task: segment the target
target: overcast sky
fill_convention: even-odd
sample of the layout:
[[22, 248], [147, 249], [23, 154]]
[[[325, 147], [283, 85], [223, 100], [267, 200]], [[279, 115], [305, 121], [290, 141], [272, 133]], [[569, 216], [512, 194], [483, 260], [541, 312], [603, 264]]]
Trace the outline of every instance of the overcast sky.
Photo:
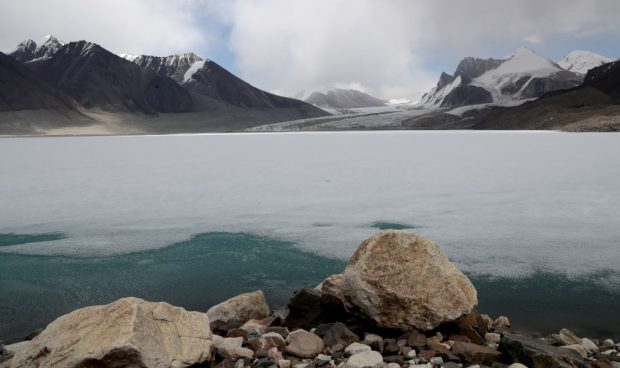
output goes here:
[[452, 73], [459, 60], [465, 56], [506, 57], [520, 46], [525, 46], [555, 61], [574, 49], [586, 49], [614, 58], [620, 56], [620, 0], [525, 0], [511, 1], [485, 0], [145, 0], [0, 0], [0, 50], [9, 51], [24, 39], [38, 40], [50, 32], [67, 42], [84, 39], [98, 43], [116, 53], [122, 52], [161, 55], [190, 51], [214, 60], [256, 86], [282, 94], [292, 95], [302, 90], [330, 86], [349, 86], [367, 91], [384, 98], [416, 98], [435, 84], [441, 71]]

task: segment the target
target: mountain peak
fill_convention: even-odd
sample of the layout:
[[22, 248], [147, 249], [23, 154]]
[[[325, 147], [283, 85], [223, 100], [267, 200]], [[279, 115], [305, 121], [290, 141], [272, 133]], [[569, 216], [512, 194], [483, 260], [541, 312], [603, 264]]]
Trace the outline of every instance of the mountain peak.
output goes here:
[[607, 63], [613, 61], [613, 59], [589, 51], [581, 50], [574, 50], [565, 57], [557, 62], [557, 64], [566, 70], [576, 73], [585, 75], [589, 70]]

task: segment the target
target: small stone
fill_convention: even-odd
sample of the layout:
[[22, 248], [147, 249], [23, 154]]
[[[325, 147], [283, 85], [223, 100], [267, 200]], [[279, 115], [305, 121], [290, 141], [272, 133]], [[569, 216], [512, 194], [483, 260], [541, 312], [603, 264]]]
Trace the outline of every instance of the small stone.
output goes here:
[[513, 363], [507, 368], [529, 368], [523, 364], [516, 362], [518, 363]]
[[384, 342], [383, 352], [387, 355], [391, 355], [400, 353], [400, 348], [397, 343], [395, 339], [385, 339]]
[[234, 368], [243, 368], [245, 367], [245, 363], [244, 359], [240, 359], [235, 363]]
[[591, 368], [614, 368], [614, 367], [610, 361], [606, 360], [597, 360], [591, 363]]
[[462, 368], [462, 365], [459, 364], [454, 362], [445, 362], [442, 364], [442, 368]]
[[372, 349], [373, 350], [381, 352], [383, 351], [383, 339], [381, 336], [374, 334], [366, 334], [363, 343], [371, 347]]
[[581, 344], [581, 339], [574, 334], [574, 333], [569, 330], [564, 328], [565, 329], [560, 330], [558, 337], [561, 345], [565, 346], [566, 345], [570, 345]]
[[349, 368], [356, 368], [373, 367], [378, 364], [383, 362], [383, 358], [381, 354], [375, 351], [365, 351], [357, 353], [351, 356], [346, 363], [345, 366]]
[[403, 346], [400, 351], [401, 355], [406, 356], [413, 348], [409, 346]]
[[330, 347], [337, 344], [348, 345], [355, 342], [358, 342], [359, 340], [358, 336], [350, 330], [348, 329], [346, 325], [340, 322], [335, 322], [328, 328], [323, 337], [323, 340], [326, 346]]
[[508, 329], [510, 329], [511, 325], [510, 320], [505, 316], [499, 316], [493, 323], [493, 329], [496, 330], [502, 331]]
[[274, 347], [268, 350], [268, 357], [276, 362], [280, 360], [283, 360], [284, 358], [281, 352], [275, 347]]
[[217, 354], [223, 358], [228, 359], [237, 360], [241, 358], [252, 358], [255, 352], [250, 349], [242, 347], [243, 341], [243, 337], [226, 338], [214, 338], [214, 343], [216, 348]]
[[424, 363], [422, 364], [416, 364], [410, 365], [410, 368], [431, 368], [433, 367], [431, 363]]
[[401, 365], [405, 364], [404, 363], [404, 357], [400, 355], [393, 355], [389, 356], [384, 356], [383, 359], [386, 363], [395, 363]]
[[581, 345], [585, 347], [586, 349], [587, 350], [591, 352], [598, 352], [599, 350], [598, 346], [591, 340], [587, 338], [582, 338], [581, 341]]
[[290, 368], [291, 366], [291, 360], [281, 359], [282, 360], [278, 360], [277, 363], [278, 368]]
[[614, 341], [611, 339], [606, 339], [601, 342], [601, 347], [604, 348], [614, 348]]
[[488, 347], [474, 344], [471, 343], [455, 342], [452, 351], [453, 353], [465, 361], [476, 364], [482, 364], [490, 366], [495, 362], [501, 361], [502, 353]]
[[397, 346], [398, 344], [399, 348], [401, 348], [407, 345], [407, 340], [403, 339], [397, 341]]
[[251, 319], [244, 323], [240, 328], [240, 329], [245, 331], [249, 334], [255, 334], [259, 336], [266, 332], [266, 329], [270, 326], [273, 321], [273, 317], [269, 317], [262, 319]]
[[434, 357], [430, 359], [429, 362], [434, 365], [442, 365], [444, 362], [442, 358], [440, 357]]
[[361, 352], [368, 351], [372, 350], [370, 346], [363, 344], [355, 342], [347, 346], [344, 350], [346, 354], [350, 356]]
[[309, 366], [309, 363], [298, 363], [293, 366], [293, 368], [305, 368]]
[[614, 355], [616, 354], [616, 350], [612, 349], [607, 349], [609, 350], [606, 350], [600, 353], [603, 355]]
[[265, 333], [274, 332], [279, 334], [284, 338], [286, 338], [288, 336], [289, 332], [288, 328], [281, 326], [271, 326], [266, 329]]
[[568, 349], [575, 351], [583, 358], [585, 359], [588, 356], [586, 348], [583, 345], [579, 344], [573, 344], [569, 345], [566, 345], [561, 347], [561, 348]]
[[260, 358], [262, 359], [258, 359], [254, 364], [255, 368], [277, 368], [277, 363], [274, 361], [268, 358]]
[[435, 356], [436, 352], [433, 350], [423, 350], [418, 353], [418, 357], [425, 360], [425, 361], [429, 361], [431, 358]]
[[485, 341], [489, 343], [493, 343], [498, 344], [501, 340], [501, 335], [497, 333], [488, 333], [486, 334], [485, 335]]
[[286, 340], [287, 345], [286, 348], [286, 352], [292, 355], [302, 358], [313, 358], [323, 351], [324, 347], [323, 340], [318, 336], [304, 330], [300, 329], [290, 332]]
[[395, 363], [388, 363], [387, 366], [389, 368], [401, 368], [401, 366], [399, 364]]
[[415, 330], [409, 335], [408, 340], [408, 344], [418, 350], [424, 349], [426, 345], [427, 341], [427, 337], [423, 334], [420, 332], [416, 330]]
[[417, 355], [416, 351], [412, 349], [409, 353], [407, 353], [406, 357], [412, 359], [417, 357]]

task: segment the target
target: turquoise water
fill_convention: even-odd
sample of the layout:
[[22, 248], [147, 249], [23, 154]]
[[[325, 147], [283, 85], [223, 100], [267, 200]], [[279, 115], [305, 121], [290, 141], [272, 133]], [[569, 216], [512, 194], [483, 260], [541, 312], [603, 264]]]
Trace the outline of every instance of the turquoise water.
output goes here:
[[271, 305], [284, 305], [297, 287], [313, 287], [328, 275], [342, 271], [345, 262], [320, 256], [293, 248], [291, 243], [243, 233], [208, 233], [194, 236], [189, 240], [158, 249], [108, 257], [79, 257], [27, 255], [0, 253], [0, 340], [22, 336], [63, 314], [82, 306], [107, 303], [125, 296], [137, 296], [150, 300], [165, 301], [194, 310], [206, 311], [208, 307], [240, 293], [260, 289], [264, 290]]
[[[259, 289], [264, 291], [270, 304], [277, 307], [286, 304], [294, 289], [301, 287], [313, 287], [326, 277], [344, 270], [345, 262], [297, 249], [289, 242], [243, 233], [220, 233], [197, 234], [190, 239], [159, 249], [105, 257], [76, 257], [28, 255], [0, 253], [0, 340], [16, 338], [43, 326], [59, 316], [82, 306], [108, 303], [119, 298], [130, 295], [156, 301], [165, 301], [193, 310], [206, 311], [210, 306], [239, 293]], [[617, 313], [620, 308], [620, 294], [613, 290], [598, 287], [598, 279], [609, 275], [595, 275], [593, 279], [573, 280], [553, 274], [537, 274], [524, 280], [505, 278], [471, 277], [478, 291], [481, 311], [496, 317], [501, 314], [510, 316], [516, 328], [528, 332], [549, 333], [567, 327], [585, 336], [617, 336], [620, 319]], [[40, 238], [40, 234], [24, 234], [13, 237], [25, 241]]]

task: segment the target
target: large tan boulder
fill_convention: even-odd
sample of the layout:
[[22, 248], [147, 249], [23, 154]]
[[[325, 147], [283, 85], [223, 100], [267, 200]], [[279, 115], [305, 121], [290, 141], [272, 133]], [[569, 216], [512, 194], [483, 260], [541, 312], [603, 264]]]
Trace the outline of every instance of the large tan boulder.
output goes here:
[[470, 281], [448, 258], [434, 242], [412, 233], [404, 231], [386, 230], [377, 233], [362, 243], [352, 257], [345, 270], [342, 291], [346, 299], [360, 309], [363, 314], [372, 319], [381, 327], [406, 329], [415, 328], [425, 330], [433, 329], [443, 322], [455, 320], [471, 312], [477, 304], [477, 293]]
[[259, 320], [268, 317], [270, 313], [269, 307], [266, 302], [265, 296], [261, 290], [245, 293], [238, 295], [212, 307], [206, 312], [211, 322], [221, 321], [225, 323], [233, 321], [241, 321], [245, 322], [251, 319], [255, 319]]
[[124, 298], [107, 305], [93, 306], [77, 310], [61, 317], [49, 324], [45, 330], [22, 348], [16, 351], [15, 356], [11, 363], [11, 368], [42, 367], [68, 368], [83, 367], [109, 368], [114, 367], [175, 368], [185, 367], [212, 360], [213, 343], [208, 318], [205, 313], [193, 312], [161, 302], [148, 302], [138, 298]]

